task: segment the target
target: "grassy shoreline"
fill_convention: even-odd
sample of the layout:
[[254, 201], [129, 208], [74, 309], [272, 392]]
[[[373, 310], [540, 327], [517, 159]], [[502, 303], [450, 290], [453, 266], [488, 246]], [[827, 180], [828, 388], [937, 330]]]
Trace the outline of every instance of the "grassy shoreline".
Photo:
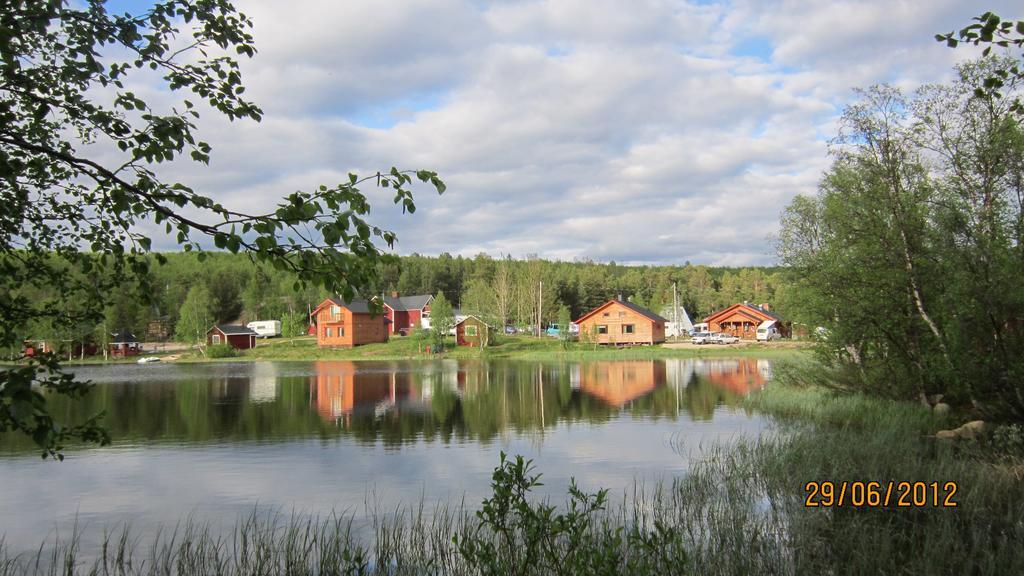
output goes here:
[[[753, 357], [769, 359], [790, 359], [808, 355], [810, 343], [744, 343], [733, 345], [717, 345], [673, 347], [679, 344], [614, 348], [574, 343], [564, 344], [557, 339], [522, 336], [503, 336], [496, 344], [483, 350], [470, 347], [456, 347], [452, 338], [446, 342], [444, 352], [439, 354], [427, 353], [428, 340], [408, 337], [393, 339], [386, 343], [364, 345], [349, 349], [320, 349], [314, 337], [260, 340], [254, 349], [236, 352], [233, 356], [210, 358], [194, 350], [159, 352], [145, 352], [143, 356], [155, 356], [165, 361], [184, 362], [292, 361], [342, 360], [357, 361], [372, 361], [460, 359], [546, 360], [591, 360], [689, 358]], [[89, 358], [61, 362], [66, 366], [133, 364], [138, 359], [134, 357], [126, 359]]]
[[[14, 558], [0, 551], [0, 576], [19, 574], [87, 574], [95, 559], [98, 573], [135, 574], [175, 573], [270, 574], [574, 574], [578, 573], [691, 574], [1024, 574], [1024, 487], [1020, 455], [995, 455], [983, 442], [948, 445], [935, 441], [934, 431], [953, 425], [920, 405], [852, 395], [837, 395], [822, 388], [777, 383], [748, 398], [749, 407], [771, 415], [779, 424], [778, 433], [713, 449], [685, 476], [652, 489], [637, 488], [634, 494], [612, 505], [597, 494], [570, 493], [567, 506], [549, 508], [529, 496], [531, 471], [507, 462], [495, 471], [492, 496], [480, 505], [444, 508], [429, 515], [414, 507], [395, 514], [370, 517], [375, 533], [369, 542], [352, 535], [350, 517], [242, 518], [232, 534], [215, 534], [200, 525], [187, 528], [173, 541], [147, 542], [111, 536], [105, 549], [85, 552], [75, 547], [74, 538], [47, 548], [39, 565], [74, 566], [74, 570], [32, 571], [36, 556]], [[892, 481], [957, 482], [956, 507], [806, 506], [806, 482]]]

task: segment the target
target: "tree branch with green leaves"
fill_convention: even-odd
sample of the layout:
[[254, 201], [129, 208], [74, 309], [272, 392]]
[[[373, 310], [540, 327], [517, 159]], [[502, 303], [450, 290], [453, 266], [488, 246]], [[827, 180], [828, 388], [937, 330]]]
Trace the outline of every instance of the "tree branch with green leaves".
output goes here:
[[[392, 259], [377, 243], [392, 248], [396, 235], [369, 222], [370, 205], [362, 187], [373, 186], [394, 190], [393, 202], [408, 214], [416, 211], [412, 187], [416, 180], [443, 194], [446, 186], [433, 171], [388, 170], [286, 195], [269, 213], [249, 213], [232, 208], [182, 182], [163, 180], [158, 166], [182, 160], [207, 165], [213, 148], [198, 137], [196, 123], [204, 107], [232, 119], [260, 121], [264, 112], [246, 97], [237, 58], [256, 55], [251, 19], [226, 0], [163, 0], [138, 15], [109, 13], [105, 0], [90, 0], [83, 5], [62, 0], [0, 0], [0, 294], [0, 348], [19, 345], [28, 325], [42, 321], [63, 325], [102, 320], [104, 308], [121, 295], [117, 289], [130, 281], [140, 286], [134, 297], [146, 300], [150, 267], [165, 258], [152, 252], [154, 224], [186, 251], [203, 252], [204, 246], [249, 254], [252, 259], [293, 273], [299, 285], [318, 285], [349, 300], [374, 289], [379, 265]], [[62, 439], [106, 440], [94, 419], [79, 428], [58, 428], [46, 412], [44, 389], [72, 395], [81, 392], [71, 379], [44, 380], [43, 373], [61, 374], [55, 359], [27, 359], [24, 367], [0, 370], [0, 433], [15, 429], [34, 435], [46, 455], [58, 455]], [[128, 88], [128, 80], [137, 74], [159, 74], [164, 90], [181, 97], [166, 109], [159, 109]], [[66, 303], [71, 297], [90, 304], [70, 312]], [[29, 424], [24, 402], [29, 400], [38, 419]]]

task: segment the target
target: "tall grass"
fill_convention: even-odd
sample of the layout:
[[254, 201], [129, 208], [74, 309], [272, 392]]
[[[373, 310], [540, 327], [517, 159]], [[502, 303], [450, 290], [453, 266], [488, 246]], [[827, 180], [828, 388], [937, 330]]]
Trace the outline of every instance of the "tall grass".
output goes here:
[[[943, 424], [924, 407], [857, 396], [838, 396], [821, 388], [774, 385], [749, 399], [750, 406], [775, 416], [779, 424], [775, 432], [757, 439], [712, 447], [684, 477], [648, 488], [639, 485], [619, 498], [602, 491], [588, 495], [571, 486], [567, 500], [558, 505], [530, 496], [541, 477], [522, 459], [503, 460], [493, 474], [491, 496], [477, 505], [400, 508], [386, 513], [368, 512], [370, 530], [354, 530], [352, 516], [307, 517], [252, 513], [226, 534], [189, 521], [144, 543], [127, 529], [104, 536], [97, 550], [82, 550], [80, 534], [41, 546], [35, 553], [16, 556], [0, 550], [0, 575], [324, 574], [1024, 574], [1024, 483], [1014, 475], [1014, 464], [989, 458], [978, 446], [937, 444], [931, 434]], [[804, 485], [809, 481], [957, 481], [956, 508], [806, 508]]]

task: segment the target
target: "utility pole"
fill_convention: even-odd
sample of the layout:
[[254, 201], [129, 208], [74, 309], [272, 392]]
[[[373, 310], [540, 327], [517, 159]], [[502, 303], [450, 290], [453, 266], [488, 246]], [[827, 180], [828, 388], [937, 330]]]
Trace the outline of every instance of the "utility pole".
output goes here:
[[543, 289], [543, 282], [539, 280], [538, 302], [536, 330], [537, 328], [537, 338], [541, 337], [541, 313], [542, 309]]
[[673, 319], [675, 326], [675, 336], [677, 340], [680, 335], [680, 328], [678, 318], [678, 310], [679, 308], [678, 303], [677, 284], [675, 281], [673, 284], [673, 298], [674, 302], [673, 313]]

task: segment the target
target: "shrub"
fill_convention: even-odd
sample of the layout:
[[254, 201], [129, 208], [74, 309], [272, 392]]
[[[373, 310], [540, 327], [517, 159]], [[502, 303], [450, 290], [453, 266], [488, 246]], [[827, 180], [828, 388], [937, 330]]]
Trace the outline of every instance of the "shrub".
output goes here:
[[227, 358], [237, 356], [237, 350], [233, 347], [227, 344], [218, 344], [215, 345], [206, 346], [205, 353], [208, 358]]

